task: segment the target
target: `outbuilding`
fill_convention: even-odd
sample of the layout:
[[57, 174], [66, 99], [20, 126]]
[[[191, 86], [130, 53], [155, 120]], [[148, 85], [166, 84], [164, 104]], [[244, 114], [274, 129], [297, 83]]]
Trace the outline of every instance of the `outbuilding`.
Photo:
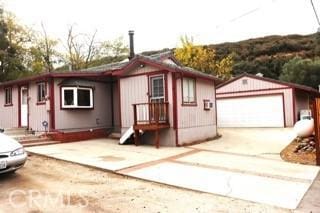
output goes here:
[[218, 127], [290, 127], [294, 125], [297, 120], [299, 120], [301, 110], [310, 110], [310, 104], [314, 98], [314, 97], [319, 96], [319, 92], [311, 87], [285, 82], [264, 77], [260, 75], [253, 75], [245, 73], [223, 83], [218, 86], [216, 95], [217, 101], [217, 109]]

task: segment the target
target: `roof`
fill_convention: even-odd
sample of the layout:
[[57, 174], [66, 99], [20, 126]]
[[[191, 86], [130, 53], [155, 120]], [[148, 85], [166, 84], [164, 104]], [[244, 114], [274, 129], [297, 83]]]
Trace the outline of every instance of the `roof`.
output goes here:
[[156, 60], [151, 56], [136, 55], [136, 60], [140, 60], [148, 62], [159, 65], [170, 70], [179, 72], [183, 74], [188, 74], [205, 78], [217, 81], [217, 82], [221, 82], [221, 80], [213, 75], [202, 72], [189, 67], [183, 66], [176, 64], [167, 63], [163, 62], [160, 60]]
[[[105, 64], [98, 66], [92, 67], [85, 69], [81, 70], [81, 72], [95, 71], [96, 72], [105, 72], [110, 71], [119, 70], [123, 68], [131, 62], [127, 59], [124, 60], [124, 61], [112, 63]], [[162, 59], [171, 57], [172, 55], [171, 51], [167, 51], [165, 52], [159, 53], [148, 56], [144, 56], [150, 58], [152, 60], [160, 61]], [[135, 55], [138, 56], [142, 56], [144, 55]]]
[[243, 77], [247, 77], [256, 79], [264, 81], [266, 81], [283, 85], [293, 88], [301, 90], [308, 92], [315, 93], [319, 95], [320, 95], [319, 91], [311, 87], [306, 86], [298, 84], [282, 81], [273, 79], [266, 77], [261, 77], [259, 76], [246, 73], [243, 73], [233, 78], [218, 85], [217, 88], [218, 89], [239, 79]]
[[[116, 71], [120, 71], [125, 69], [138, 61], [140, 61], [151, 64], [156, 65], [174, 72], [177, 72], [188, 75], [196, 76], [212, 80], [216, 82], [221, 82], [221, 80], [211, 74], [207, 74], [191, 68], [183, 66], [176, 60], [171, 51], [165, 51], [167, 52], [158, 53], [153, 55], [147, 56], [138, 54], [131, 60], [126, 60], [119, 62], [102, 65], [85, 69], [72, 71], [65, 71], [63, 72], [59, 71], [55, 71], [38, 75], [10, 81], [0, 83], [0, 86], [12, 85], [13, 84], [18, 84], [38, 79], [42, 79], [52, 77], [96, 77], [108, 75], [108, 74], [113, 75]], [[171, 64], [163, 62], [164, 59], [170, 59], [175, 62]]]

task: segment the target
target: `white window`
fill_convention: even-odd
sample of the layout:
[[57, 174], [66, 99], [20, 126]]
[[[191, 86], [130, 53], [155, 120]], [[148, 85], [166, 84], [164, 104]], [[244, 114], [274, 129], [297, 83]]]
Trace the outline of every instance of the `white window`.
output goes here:
[[192, 78], [183, 78], [183, 89], [182, 87], [183, 95], [183, 104], [196, 104], [196, 80]]
[[37, 101], [38, 103], [42, 103], [46, 101], [45, 100], [47, 94], [46, 87], [46, 83], [44, 82], [40, 82], [42, 83], [38, 83], [37, 86]]
[[77, 87], [62, 87], [62, 97], [61, 103], [62, 101], [62, 108], [93, 108], [93, 89], [91, 88]]
[[7, 87], [9, 88], [5, 88], [5, 105], [12, 105], [12, 87]]

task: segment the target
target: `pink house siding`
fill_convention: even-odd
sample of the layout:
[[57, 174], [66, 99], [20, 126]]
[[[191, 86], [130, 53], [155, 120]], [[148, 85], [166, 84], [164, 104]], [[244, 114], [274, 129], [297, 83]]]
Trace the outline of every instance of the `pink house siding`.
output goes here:
[[118, 82], [115, 82], [112, 84], [113, 88], [113, 111], [114, 127], [115, 131], [120, 132], [120, 114], [119, 97], [119, 91]]
[[168, 73], [167, 76], [167, 87], [168, 91], [167, 91], [168, 96], [168, 100], [167, 100], [169, 103], [169, 117], [170, 127], [173, 127], [173, 98], [172, 81], [172, 73]]
[[[122, 134], [130, 127], [134, 124], [133, 113], [133, 108], [132, 104], [139, 103], [149, 103], [149, 98], [148, 94], [149, 90], [149, 74], [152, 76], [155, 72], [162, 71], [157, 68], [150, 66], [146, 66], [142, 68], [138, 67], [130, 71], [125, 77], [120, 79], [121, 119], [122, 128], [121, 131]], [[173, 125], [173, 109], [172, 105], [173, 101], [172, 86], [172, 73], [162, 73], [166, 76], [167, 82], [167, 91], [169, 106], [169, 117], [170, 127], [174, 126]], [[175, 146], [175, 131], [171, 128], [167, 129], [160, 130], [161, 145]], [[141, 138], [143, 143], [148, 143], [150, 144], [154, 142], [154, 132], [146, 132], [142, 138]], [[154, 75], [161, 75], [161, 72]]]
[[[37, 86], [36, 82], [33, 82], [29, 84], [29, 128], [36, 131], [45, 131], [45, 129], [42, 124], [43, 121], [47, 121], [49, 124], [49, 105], [50, 107], [49, 100], [48, 101], [47, 99], [48, 103], [40, 105], [37, 105]], [[47, 93], [48, 95], [49, 88], [49, 84], [47, 84]]]
[[[123, 130], [122, 133], [128, 128], [133, 125], [133, 108], [132, 104], [139, 103], [147, 103], [149, 100], [148, 94], [149, 90], [149, 80], [148, 73], [154, 73], [152, 72], [162, 71], [157, 68], [152, 66], [146, 66], [142, 67], [142, 68], [138, 66], [129, 72], [126, 77], [120, 79], [120, 87], [121, 117], [121, 122]], [[171, 127], [173, 122], [172, 113], [173, 112], [172, 107], [172, 77], [171, 73], [167, 73], [168, 92], [168, 99], [170, 111], [169, 117], [170, 121]]]
[[55, 79], [55, 124], [57, 130], [83, 130], [99, 128], [108, 128], [112, 126], [111, 105], [111, 84], [107, 83], [102, 83], [90, 81], [87, 83], [94, 87], [94, 109], [61, 109], [60, 101], [61, 101], [60, 87], [59, 83], [64, 79]]
[[148, 79], [147, 75], [138, 75], [140, 76], [129, 77], [120, 79], [120, 88], [121, 110], [121, 114], [122, 134], [128, 128], [132, 126], [134, 124], [133, 113], [133, 108], [132, 104], [139, 103], [147, 103], [148, 101]]
[[[169, 109], [169, 118], [170, 128], [166, 129], [163, 129], [160, 131], [161, 145], [166, 146], [175, 146], [176, 141], [175, 140], [176, 136], [175, 135], [175, 130], [171, 127], [173, 127], [173, 103], [172, 84], [172, 73], [168, 73], [167, 76], [167, 84], [168, 92], [167, 90], [168, 95]], [[154, 144], [153, 143], [155, 139], [155, 134], [154, 136], [153, 132], [146, 132], [142, 138], [143, 143], [152, 144]]]
[[12, 89], [12, 98], [13, 106], [9, 106], [5, 107], [4, 105], [5, 101], [4, 88], [0, 88], [0, 116], [1, 114], [0, 121], [0, 128], [7, 128], [18, 127], [18, 88], [17, 86], [13, 86]]
[[[244, 76], [244, 77], [241, 78], [222, 87], [218, 89], [217, 90], [218, 93], [226, 93], [243, 91], [254, 90], [272, 89], [277, 88], [286, 88], [287, 86], [271, 82], [259, 80]], [[243, 84], [243, 81], [241, 80], [247, 80], [247, 84]]]
[[[216, 136], [216, 120], [215, 97], [215, 92], [214, 94], [215, 87], [213, 82], [211, 81], [196, 79], [196, 92], [197, 106], [182, 106], [182, 99], [181, 78], [177, 82], [177, 90], [178, 124], [178, 131], [179, 145], [192, 142], [202, 140]], [[209, 111], [204, 110], [204, 105], [203, 100], [209, 100], [213, 103], [213, 107]]]

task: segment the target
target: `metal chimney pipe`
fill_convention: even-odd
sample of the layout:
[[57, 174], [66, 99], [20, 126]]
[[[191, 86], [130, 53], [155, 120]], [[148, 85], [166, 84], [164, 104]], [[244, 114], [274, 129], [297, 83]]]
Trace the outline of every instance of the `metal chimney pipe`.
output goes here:
[[129, 30], [129, 36], [130, 48], [129, 57], [128, 57], [130, 61], [133, 57], [134, 58], [135, 55], [134, 50], [134, 32], [133, 30]]

